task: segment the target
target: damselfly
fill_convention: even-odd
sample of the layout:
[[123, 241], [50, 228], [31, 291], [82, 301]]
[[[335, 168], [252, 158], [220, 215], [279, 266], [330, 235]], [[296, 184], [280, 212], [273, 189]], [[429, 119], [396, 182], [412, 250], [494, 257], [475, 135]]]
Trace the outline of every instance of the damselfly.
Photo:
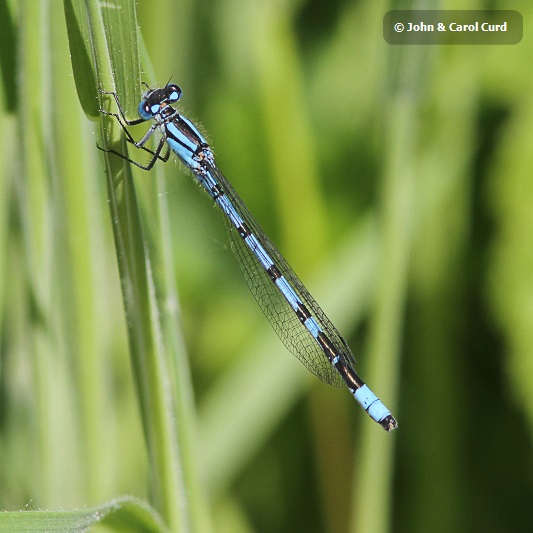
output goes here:
[[[193, 123], [183, 116], [172, 106], [182, 97], [182, 90], [177, 85], [168, 83], [165, 87], [152, 89], [147, 87], [138, 107], [139, 119], [127, 120], [116, 93], [101, 90], [101, 93], [114, 96], [119, 113], [112, 113], [101, 109], [101, 113], [115, 117], [123, 129], [127, 139], [131, 144], [152, 154], [152, 160], [145, 166], [113, 150], [107, 150], [146, 170], [150, 170], [158, 159], [166, 163], [172, 151], [177, 155], [221, 210], [231, 247], [250, 290], [274, 329], [287, 348], [313, 373], [326, 383], [337, 386], [344, 382], [365, 411], [387, 431], [397, 428], [397, 422], [388, 410], [357, 374], [354, 369], [355, 361], [347, 344], [259, 225], [217, 166], [211, 148]], [[136, 142], [127, 128], [150, 120], [154, 121], [142, 139]], [[163, 134], [154, 152], [144, 145], [158, 128]]]

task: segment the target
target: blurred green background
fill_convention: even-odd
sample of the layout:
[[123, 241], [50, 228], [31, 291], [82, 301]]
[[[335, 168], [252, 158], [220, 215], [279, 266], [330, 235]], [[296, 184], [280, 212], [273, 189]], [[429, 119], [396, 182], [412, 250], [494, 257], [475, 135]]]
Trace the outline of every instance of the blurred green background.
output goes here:
[[[227, 244], [219, 213], [178, 163], [170, 161], [160, 173], [133, 172], [144, 242], [160, 318], [162, 352], [166, 353], [177, 429], [181, 423], [177, 381], [183, 379], [194, 391], [193, 421], [186, 434], [207, 518], [197, 530], [232, 531], [435, 532], [531, 530], [528, 508], [533, 499], [532, 437], [533, 419], [533, 108], [532, 40], [528, 31], [533, 9], [530, 2], [417, 2], [418, 9], [517, 9], [524, 18], [524, 39], [516, 46], [391, 47], [382, 40], [382, 16], [390, 9], [416, 7], [410, 2], [289, 0], [137, 1], [137, 23], [147, 48], [142, 61], [142, 80], [163, 86], [170, 77], [184, 89], [181, 110], [206, 132], [222, 171], [352, 347], [360, 374], [398, 419], [399, 429], [388, 436], [359, 409], [347, 392], [322, 385], [282, 346], [250, 294]], [[74, 82], [73, 65], [84, 64], [64, 25], [70, 3], [0, 0], [1, 115], [0, 119], [0, 509], [66, 509], [98, 504], [123, 494], [138, 496], [169, 517], [157, 502], [146, 444], [145, 403], [137, 398], [129, 354], [125, 315], [110, 215], [102, 153], [95, 148], [97, 125], [86, 118]], [[135, 118], [136, 101], [125, 95], [128, 116]], [[161, 200], [168, 211], [168, 224], [161, 218]], [[126, 63], [131, 51], [117, 48]], [[97, 81], [85, 90], [96, 96]], [[138, 79], [130, 81], [139, 99]]]

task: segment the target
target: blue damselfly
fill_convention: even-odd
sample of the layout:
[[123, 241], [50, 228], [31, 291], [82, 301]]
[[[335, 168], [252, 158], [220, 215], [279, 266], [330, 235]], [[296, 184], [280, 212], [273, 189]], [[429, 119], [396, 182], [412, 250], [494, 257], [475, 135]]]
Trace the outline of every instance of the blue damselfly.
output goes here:
[[[140, 168], [150, 170], [158, 159], [166, 163], [172, 151], [177, 155], [221, 210], [232, 249], [248, 285], [252, 293], [277, 334], [289, 350], [313, 373], [328, 384], [339, 386], [344, 382], [364, 410], [387, 431], [397, 428], [397, 422], [388, 410], [357, 374], [354, 369], [355, 361], [347, 344], [274, 245], [266, 235], [230, 184], [217, 167], [212, 150], [194, 124], [172, 107], [182, 97], [182, 91], [177, 85], [168, 83], [165, 87], [152, 89], [147, 88], [138, 107], [139, 118], [131, 121], [126, 118], [116, 93], [101, 90], [101, 94], [112, 95], [120, 113], [112, 113], [101, 109], [101, 113], [115, 117], [124, 131], [129, 143], [152, 154], [152, 158], [147, 165], [143, 165], [113, 150], [106, 150], [125, 159]], [[154, 121], [144, 136], [136, 142], [127, 128], [150, 120]], [[145, 145], [154, 132], [159, 129], [163, 134], [154, 152]]]

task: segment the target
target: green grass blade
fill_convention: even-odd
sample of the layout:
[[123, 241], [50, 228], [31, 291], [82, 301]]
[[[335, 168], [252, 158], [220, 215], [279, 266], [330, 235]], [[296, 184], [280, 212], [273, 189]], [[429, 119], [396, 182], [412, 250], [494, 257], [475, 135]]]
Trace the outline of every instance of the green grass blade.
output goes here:
[[[150, 244], [154, 278], [160, 303], [160, 317], [172, 387], [177, 430], [184, 483], [187, 489], [187, 500], [191, 529], [204, 532], [211, 531], [210, 517], [200, 475], [200, 457], [197, 441], [197, 416], [188, 358], [181, 328], [181, 311], [179, 307], [179, 297], [175, 279], [175, 271], [169, 208], [167, 197], [168, 184], [165, 175], [165, 165], [156, 165], [149, 175], [144, 174], [140, 177], [150, 178], [142, 182], [144, 220], [155, 221], [152, 225]], [[140, 46], [143, 70], [148, 79], [156, 79], [143, 39]]]
[[17, 48], [18, 40], [18, 35], [15, 27], [13, 14], [9, 8], [7, 1], [2, 0], [0, 3], [0, 20], [2, 20], [2, 32], [0, 32], [0, 78], [3, 88], [3, 95], [2, 104], [5, 110], [12, 113], [16, 110], [18, 103], [18, 96], [16, 82], [17, 63], [19, 56]]
[[[381, 270], [378, 275], [375, 316], [366, 367], [365, 378], [370, 384], [378, 380], [388, 396], [382, 400], [394, 412], [397, 401], [405, 295], [406, 295], [416, 202], [416, 171], [415, 158], [418, 135], [416, 116], [417, 97], [421, 88], [423, 51], [401, 55], [402, 50], [394, 50], [405, 61], [397, 85], [391, 90], [387, 155], [383, 193]], [[387, 532], [390, 528], [392, 487], [394, 434], [386, 435], [370, 425], [364, 425], [361, 429], [361, 445], [355, 482], [357, 496], [353, 508], [353, 531]]]
[[116, 499], [95, 507], [66, 511], [32, 511], [6, 512], [0, 513], [0, 531], [15, 533], [50, 532], [83, 532], [94, 526], [99, 524], [110, 527], [114, 531], [123, 531], [143, 533], [164, 533], [168, 531], [155, 510], [136, 498], [127, 497]]
[[[109, 205], [126, 314], [131, 358], [149, 456], [153, 501], [173, 531], [179, 531], [187, 527], [186, 498], [182, 475], [173, 409], [172, 391], [169, 385], [162, 326], [157, 306], [154, 284], [129, 163], [117, 157], [105, 154]], [[82, 36], [94, 44], [93, 52], [99, 86], [109, 90], [117, 89], [127, 112], [138, 95], [140, 69], [138, 56], [136, 20], [132, 2], [119, 2], [112, 5], [88, 1], [86, 10], [88, 35]], [[104, 147], [127, 153], [120, 130], [112, 118], [104, 118], [100, 143]], [[116, 105], [111, 97], [101, 98], [102, 105], [108, 108]], [[83, 12], [84, 4], [77, 8]]]
[[89, 15], [87, 6], [85, 2], [74, 1], [70, 0], [64, 0], [64, 9], [71, 55], [72, 68], [79, 100], [86, 115], [95, 121], [99, 117], [98, 108], [98, 88], [95, 74], [96, 67], [92, 44], [92, 41], [87, 37], [91, 35], [91, 30], [89, 26]]

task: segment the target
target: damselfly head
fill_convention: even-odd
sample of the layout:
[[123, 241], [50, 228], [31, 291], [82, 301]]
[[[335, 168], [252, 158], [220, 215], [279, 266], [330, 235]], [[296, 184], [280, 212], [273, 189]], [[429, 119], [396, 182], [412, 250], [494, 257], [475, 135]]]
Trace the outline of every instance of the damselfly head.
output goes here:
[[181, 88], [175, 84], [168, 84], [162, 88], [148, 89], [143, 96], [138, 108], [139, 115], [145, 119], [150, 119], [159, 113], [162, 107], [176, 102], [181, 98], [182, 92]]

